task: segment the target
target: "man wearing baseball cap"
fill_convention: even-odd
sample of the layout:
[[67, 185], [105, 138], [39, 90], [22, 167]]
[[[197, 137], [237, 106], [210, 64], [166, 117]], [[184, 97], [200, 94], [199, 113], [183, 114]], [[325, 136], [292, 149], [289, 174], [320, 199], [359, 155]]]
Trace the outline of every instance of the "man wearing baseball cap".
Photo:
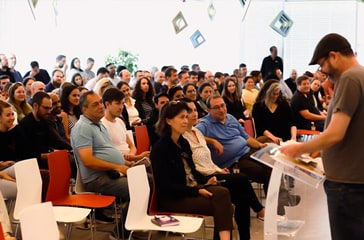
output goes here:
[[304, 153], [309, 153], [322, 150], [322, 156], [326, 177], [324, 185], [327, 196], [331, 235], [333, 240], [352, 239], [350, 240], [364, 239], [364, 151], [363, 143], [364, 129], [363, 125], [364, 119], [364, 67], [359, 64], [347, 39], [338, 34], [332, 33], [323, 37], [317, 45], [312, 58], [309, 64], [312, 65], [316, 64], [320, 65], [321, 71], [327, 74], [331, 80], [335, 85], [333, 97], [328, 110], [324, 131], [314, 139], [302, 144], [289, 145], [281, 148], [281, 152], [291, 157], [297, 157]]

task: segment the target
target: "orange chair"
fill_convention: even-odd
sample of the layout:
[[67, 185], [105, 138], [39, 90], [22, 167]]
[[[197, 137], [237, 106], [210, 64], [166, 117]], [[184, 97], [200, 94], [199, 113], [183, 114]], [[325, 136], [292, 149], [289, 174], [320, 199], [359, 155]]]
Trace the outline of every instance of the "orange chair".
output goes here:
[[256, 134], [255, 135], [255, 130], [254, 123], [253, 119], [248, 119], [244, 121], [244, 129], [245, 131], [250, 137], [255, 138]]
[[150, 141], [148, 133], [147, 126], [146, 125], [142, 125], [140, 126], [136, 126], [135, 129], [136, 145], [137, 151], [136, 153], [137, 155], [142, 153], [146, 151], [150, 151]]
[[[60, 150], [52, 152], [48, 156], [48, 162], [50, 178], [47, 195], [46, 197], [46, 201], [51, 201], [54, 206], [70, 206], [83, 207], [92, 209], [90, 218], [91, 224], [91, 228], [92, 239], [94, 239], [94, 232], [96, 231], [95, 218], [95, 208], [105, 208], [113, 204], [115, 209], [115, 216], [117, 216], [116, 197], [97, 194], [70, 194], [70, 181], [71, 173], [70, 162], [68, 154], [66, 150]], [[118, 220], [115, 217], [116, 233], [119, 240]]]

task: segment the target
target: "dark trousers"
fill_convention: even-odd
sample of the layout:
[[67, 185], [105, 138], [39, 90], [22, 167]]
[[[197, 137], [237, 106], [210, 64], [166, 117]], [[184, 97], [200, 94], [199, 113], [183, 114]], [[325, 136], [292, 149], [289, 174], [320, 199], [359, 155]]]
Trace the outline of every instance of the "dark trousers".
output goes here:
[[229, 189], [232, 203], [235, 205], [235, 213], [234, 217], [238, 227], [240, 238], [242, 240], [246, 240], [250, 239], [250, 207], [256, 212], [261, 211], [263, 207], [259, 201], [252, 187], [247, 175], [241, 173], [236, 174], [216, 174], [211, 176], [215, 176], [219, 180], [223, 179], [227, 181], [221, 184], [221, 185]]
[[324, 184], [325, 191], [327, 195], [328, 209], [332, 240], [364, 240], [364, 184], [353, 184], [339, 183], [326, 180]]
[[244, 155], [240, 158], [238, 162], [240, 170], [240, 172], [245, 173], [249, 178], [251, 180], [258, 183], [262, 183], [265, 194], [267, 194], [268, 187], [271, 174], [272, 170], [271, 168], [251, 158], [250, 155], [254, 153], [256, 149], [251, 148], [250, 152]]
[[161, 210], [169, 212], [197, 214], [212, 216], [214, 217], [214, 225], [216, 230], [219, 231], [227, 230], [229, 231], [233, 229], [232, 216], [233, 215], [232, 208], [232, 203], [230, 197], [230, 193], [228, 189], [224, 187], [220, 186], [209, 186], [205, 188], [213, 194], [213, 196], [209, 198], [204, 197], [200, 195], [196, 197], [186, 197], [182, 199], [161, 199]]

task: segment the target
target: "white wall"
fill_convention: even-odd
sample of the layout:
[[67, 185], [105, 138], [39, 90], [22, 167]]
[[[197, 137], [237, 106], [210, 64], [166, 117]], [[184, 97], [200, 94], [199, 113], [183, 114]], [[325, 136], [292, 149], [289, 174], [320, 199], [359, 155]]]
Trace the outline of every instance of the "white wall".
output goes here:
[[[307, 66], [315, 45], [323, 35], [329, 32], [337, 32], [346, 36], [357, 50], [359, 60], [363, 57], [364, 43], [364, 3], [352, 0], [340, 1], [314, 1], [252, 0], [244, 22], [241, 22], [243, 10], [239, 0], [213, 0], [216, 11], [215, 19], [211, 22], [207, 15], [207, 7], [212, 0], [139, 0], [39, 0], [36, 10], [37, 20], [33, 19], [27, 0], [0, 0], [0, 24], [2, 28], [0, 38], [0, 52], [15, 52], [18, 58], [18, 69], [23, 73], [28, 70], [30, 61], [38, 60], [42, 68], [52, 69], [57, 54], [65, 54], [69, 62], [74, 57], [80, 57], [83, 67], [87, 57], [94, 57], [96, 61], [96, 68], [103, 65], [107, 55], [111, 54], [116, 55], [119, 47], [139, 55], [139, 65], [141, 69], [148, 69], [154, 65], [158, 67], [171, 64], [178, 68], [185, 64], [199, 63], [203, 69], [210, 69], [214, 71], [232, 72], [242, 62], [247, 64], [249, 70], [260, 69], [261, 60], [269, 54], [269, 46], [277, 45], [279, 55], [283, 57], [285, 64], [285, 77], [288, 77], [290, 70], [295, 67], [301, 74], [306, 70], [315, 70], [317, 66], [311, 67]], [[270, 23], [283, 8], [295, 23], [288, 36], [284, 39], [269, 27]], [[175, 34], [171, 21], [178, 11], [182, 11], [189, 26], [179, 34]], [[206, 38], [206, 42], [195, 50], [189, 39], [190, 35], [198, 28]], [[56, 19], [52, 3], [57, 3], [58, 16]]]

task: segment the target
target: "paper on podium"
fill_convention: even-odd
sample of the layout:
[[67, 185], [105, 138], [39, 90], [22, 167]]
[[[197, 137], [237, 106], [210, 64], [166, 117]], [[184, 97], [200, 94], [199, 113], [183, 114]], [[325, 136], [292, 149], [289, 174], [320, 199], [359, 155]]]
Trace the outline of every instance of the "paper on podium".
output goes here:
[[267, 146], [259, 150], [250, 156], [258, 161], [271, 167], [274, 167], [275, 160], [285, 165], [284, 169], [284, 173], [293, 177], [296, 179], [314, 187], [317, 188], [320, 184], [325, 178], [324, 172], [322, 168], [321, 158], [312, 158], [307, 155], [303, 155], [298, 158], [290, 158], [285, 155], [279, 151], [279, 145], [270, 143]]

